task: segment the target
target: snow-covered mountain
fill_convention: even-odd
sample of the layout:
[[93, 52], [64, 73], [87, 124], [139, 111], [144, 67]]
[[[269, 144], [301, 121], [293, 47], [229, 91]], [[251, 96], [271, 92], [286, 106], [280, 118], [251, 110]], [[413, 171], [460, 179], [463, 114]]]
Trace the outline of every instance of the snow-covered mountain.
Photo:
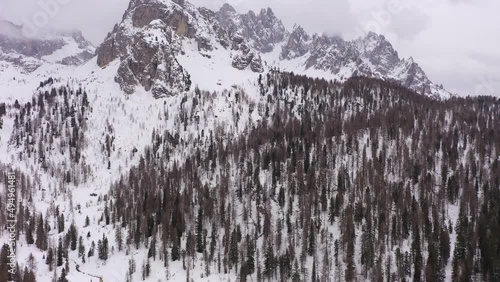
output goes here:
[[[49, 32], [37, 38], [23, 38], [19, 26], [4, 22], [2, 28], [0, 73], [0, 173], [15, 170], [18, 183], [17, 261], [26, 281], [80, 281], [290, 281], [400, 281], [426, 277], [417, 281], [454, 281], [473, 276], [478, 281], [498, 281], [499, 255], [488, 250], [500, 247], [498, 222], [500, 159], [498, 153], [500, 146], [500, 100], [486, 97], [465, 99], [453, 97], [430, 81], [412, 58], [402, 60], [386, 38], [372, 33], [351, 42], [338, 38], [308, 33], [298, 25], [289, 32], [270, 9], [240, 15], [228, 4], [217, 11], [196, 7], [183, 0], [133, 0], [122, 18], [95, 52], [93, 47], [78, 33]], [[0, 176], [0, 200], [5, 201], [7, 182]], [[0, 247], [8, 240], [9, 234], [4, 227], [0, 231]], [[7, 280], [5, 264], [0, 264], [0, 281]], [[9, 249], [0, 249], [1, 263]], [[6, 214], [0, 213], [0, 225], [4, 226]], [[465, 244], [468, 237], [475, 244]]]
[[78, 66], [88, 61], [96, 53], [98, 66], [103, 68], [115, 60], [121, 61], [115, 80], [126, 94], [133, 94], [138, 85], [151, 92], [155, 98], [187, 90], [196, 85], [204, 85], [208, 77], [218, 86], [229, 87], [222, 77], [207, 73], [224, 73], [223, 77], [255, 77], [251, 73], [263, 73], [274, 68], [342, 82], [353, 76], [365, 76], [394, 81], [421, 94], [438, 98], [446, 98], [451, 96], [443, 87], [433, 83], [413, 59], [400, 59], [397, 52], [383, 36], [372, 33], [351, 42], [341, 38], [315, 34], [310, 35], [297, 24], [290, 33], [270, 9], [264, 9], [257, 13], [238, 14], [232, 6], [225, 4], [218, 12], [195, 6], [186, 1], [174, 0], [132, 0], [121, 21], [117, 24], [97, 50], [78, 31], [64, 32], [47, 31], [34, 38], [26, 38], [22, 32], [22, 27], [5, 21], [0, 21], [0, 72], [12, 74], [19, 73], [18, 77], [33, 73], [43, 76], [62, 66]]
[[[198, 8], [186, 1], [154, 0], [135, 0], [130, 3], [121, 23], [116, 26], [97, 51], [99, 66], [104, 67], [116, 58], [122, 62], [115, 79], [126, 93], [133, 93], [137, 85], [141, 85], [155, 96], [170, 95], [176, 91], [188, 89], [196, 80], [192, 81], [188, 63], [184, 64], [177, 59], [182, 55], [195, 56], [201, 55], [213, 62], [230, 57], [231, 65], [238, 70], [250, 70], [258, 74], [277, 67], [283, 70], [311, 75], [333, 80], [344, 81], [352, 76], [366, 76], [395, 81], [418, 93], [437, 98], [445, 98], [451, 95], [441, 87], [431, 82], [422, 69], [411, 59], [400, 59], [398, 54], [384, 36], [372, 33], [351, 42], [341, 38], [315, 34], [311, 36], [299, 26], [295, 26], [292, 32], [287, 31], [282, 23], [268, 7], [257, 14], [251, 11], [246, 14], [239, 14], [227, 3], [218, 11], [214, 12], [205, 8]], [[197, 50], [189, 47], [194, 44]], [[188, 54], [192, 51], [196, 54]]]
[[432, 97], [449, 97], [450, 93], [444, 90], [442, 86], [438, 86], [431, 82], [425, 73], [413, 59], [400, 59], [397, 52], [384, 36], [369, 32], [366, 36], [350, 42], [341, 38], [315, 34], [311, 36], [306, 33], [302, 27], [296, 26], [283, 46], [280, 56], [280, 60], [296, 61], [296, 65], [308, 69], [318, 70], [333, 74], [343, 80], [352, 76], [361, 76], [374, 77], [398, 82], [404, 86], [417, 92]]
[[53, 31], [46, 31], [34, 37], [26, 37], [22, 31], [22, 27], [7, 21], [0, 21], [0, 61], [10, 63], [28, 73], [32, 72], [45, 63], [77, 66], [82, 64], [94, 57], [95, 49], [90, 42], [85, 39], [80, 31], [57, 32]]
[[88, 41], [83, 36], [81, 32], [76, 30], [66, 31], [45, 30], [35, 37], [27, 37], [23, 34], [22, 27], [7, 21], [0, 20], [0, 84], [2, 85], [0, 98], [0, 102], [10, 101], [13, 102], [16, 98], [20, 101], [30, 100], [34, 91], [39, 85], [40, 81], [44, 81], [51, 77], [57, 77], [66, 76], [74, 72], [77, 67], [87, 62], [95, 56], [95, 47]]
[[97, 64], [102, 67], [117, 59], [121, 62], [115, 79], [120, 85], [123, 91], [129, 94], [133, 93], [138, 85], [143, 86], [147, 91], [151, 91], [156, 98], [189, 89], [191, 85], [190, 75], [178, 60], [178, 56], [186, 53], [186, 43], [191, 42], [197, 46], [195, 52], [210, 60], [215, 50], [222, 49], [226, 51], [224, 55], [232, 58], [232, 66], [241, 70], [249, 67], [256, 72], [264, 71], [258, 51], [249, 46], [244, 39], [236, 34], [229, 34], [217, 17], [215, 13], [204, 8], [197, 8], [185, 1], [177, 1], [149, 0], [145, 1], [133, 0], [125, 13], [122, 22], [116, 26], [97, 50]]

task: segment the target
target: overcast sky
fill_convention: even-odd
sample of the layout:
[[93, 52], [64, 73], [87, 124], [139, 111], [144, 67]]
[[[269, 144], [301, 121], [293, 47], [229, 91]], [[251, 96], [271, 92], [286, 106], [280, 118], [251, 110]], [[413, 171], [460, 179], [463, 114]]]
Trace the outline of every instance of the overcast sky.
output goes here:
[[[193, 4], [218, 10], [223, 3], [228, 2], [240, 12], [246, 12], [251, 9], [257, 11], [265, 7], [271, 7], [289, 29], [296, 23], [301, 25], [309, 32], [334, 34], [350, 39], [361, 36], [368, 30], [383, 34], [389, 39], [401, 56], [406, 58], [412, 56], [434, 82], [445, 86], [449, 91], [463, 95], [478, 93], [500, 96], [500, 18], [498, 14], [500, 10], [500, 1], [494, 0], [312, 0], [190, 0]], [[83, 31], [84, 35], [96, 45], [100, 43], [115, 23], [119, 22], [128, 4], [128, 0], [0, 0], [0, 17], [8, 19], [20, 24], [27, 21], [33, 21], [33, 17], [42, 10], [41, 3], [58, 1], [57, 13], [49, 18], [49, 24], [59, 28], [77, 28]]]

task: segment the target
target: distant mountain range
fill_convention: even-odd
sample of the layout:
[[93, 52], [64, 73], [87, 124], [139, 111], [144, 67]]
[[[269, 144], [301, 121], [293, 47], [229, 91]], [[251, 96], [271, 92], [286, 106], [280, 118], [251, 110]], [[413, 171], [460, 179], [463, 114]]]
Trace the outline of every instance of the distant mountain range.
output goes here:
[[28, 73], [34, 71], [44, 63], [57, 63], [57, 64], [77, 66], [86, 62], [94, 56], [95, 50], [94, 46], [84, 38], [81, 32], [76, 30], [68, 32], [57, 32], [53, 31], [38, 35], [36, 38], [29, 38], [25, 36], [22, 31], [22, 27], [7, 21], [0, 21], [0, 60], [13, 63], [17, 66], [21, 67], [23, 71]]
[[[418, 64], [411, 58], [403, 59], [384, 36], [370, 32], [365, 36], [352, 41], [347, 41], [339, 37], [307, 33], [301, 26], [297, 25], [290, 32], [268, 7], [257, 13], [252, 11], [240, 15], [230, 4], [224, 4], [218, 12], [201, 7], [196, 7], [187, 1], [179, 0], [132, 0], [120, 23], [115, 26], [95, 52], [98, 66], [102, 68], [116, 60], [121, 61], [115, 80], [126, 94], [132, 94], [139, 85], [157, 97], [166, 96], [187, 90], [199, 83], [192, 73], [198, 70], [191, 70], [197, 62], [182, 62], [181, 57], [203, 57], [212, 72], [224, 73], [226, 77], [243, 70], [259, 74], [274, 68], [342, 82], [353, 76], [367, 76], [396, 82], [418, 93], [437, 98], [446, 98], [452, 95], [441, 86], [432, 82]], [[12, 63], [22, 68], [24, 72], [32, 72], [44, 63], [71, 65], [82, 65], [94, 56], [94, 47], [78, 32], [45, 34], [35, 39], [22, 36], [21, 27], [7, 22], [1, 22], [0, 60]], [[228, 70], [229, 65], [235, 71]]]

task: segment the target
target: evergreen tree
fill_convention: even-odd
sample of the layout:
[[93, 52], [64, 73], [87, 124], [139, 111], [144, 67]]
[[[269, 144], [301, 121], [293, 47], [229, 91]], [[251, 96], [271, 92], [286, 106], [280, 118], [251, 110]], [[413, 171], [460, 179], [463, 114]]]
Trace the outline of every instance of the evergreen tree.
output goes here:
[[233, 229], [233, 232], [231, 233], [230, 246], [229, 253], [229, 257], [230, 265], [236, 265], [238, 262], [238, 251], [239, 253], [238, 246], [238, 239], [236, 230]]
[[317, 277], [316, 268], [316, 263], [317, 262], [313, 261], [312, 271], [311, 278], [311, 282], [316, 282], [318, 281]]
[[61, 282], [68, 282], [66, 271], [66, 270], [64, 267], [61, 272], [61, 274], [60, 278], [56, 281]]
[[49, 271], [52, 271], [54, 262], [54, 255], [53, 248], [48, 248], [48, 250], [46, 258], [46, 262], [45, 262], [48, 266], [49, 267]]
[[301, 274], [300, 276], [301, 270], [300, 272], [299, 266], [297, 260], [295, 260], [294, 263], [294, 269], [292, 277], [292, 281], [295, 282], [301, 282]]
[[249, 236], [247, 235], [246, 241], [247, 240], [246, 258], [245, 260], [242, 264], [240, 270], [240, 278], [246, 280], [246, 276], [249, 275], [253, 274], [255, 270], [255, 262], [254, 255], [255, 249], [254, 251], [254, 246]]
[[148, 252], [148, 259], [152, 257], [153, 257], [154, 261], [156, 258], [156, 235], [154, 235], [151, 241]]
[[265, 254], [264, 267], [264, 275], [269, 279], [270, 279], [275, 271], [275, 259], [274, 255], [273, 246], [270, 244], [269, 243]]
[[62, 266], [63, 264], [63, 260], [64, 252], [63, 248], [62, 239], [63, 238], [59, 237], [59, 241], [57, 251], [57, 264], [56, 262], [57, 267]]
[[118, 251], [122, 251], [123, 247], [123, 233], [121, 224], [117, 224], [115, 228], [115, 241], [118, 248]]
[[203, 243], [204, 242], [203, 237], [203, 211], [200, 207], [198, 210], [198, 215], [196, 223], [197, 224], [196, 231], [196, 251], [199, 253], [203, 253], [205, 249], [205, 247]]
[[32, 226], [34, 226], [34, 224], [31, 224], [31, 220], [30, 219], [30, 224], [29, 224], [27, 229], [26, 232], [26, 241], [28, 245], [30, 245], [34, 243], [33, 233]]
[[25, 268], [22, 282], [36, 282], [36, 277], [33, 271], [34, 271], [33, 269], [29, 270], [28, 268]]
[[95, 248], [95, 244], [93, 240], [89, 249], [87, 257], [89, 258], [93, 256], [94, 256]]
[[98, 242], [97, 249], [98, 247], [98, 259], [106, 261], [108, 258], [108, 254], [109, 250], [108, 245], [108, 240], [107, 238], [103, 233], [103, 237], [101, 241], [100, 239]]
[[65, 227], [64, 224], [65, 226], [64, 214], [61, 214], [58, 218], [58, 233], [62, 233], [64, 231]]
[[108, 225], [110, 224], [110, 215], [108, 207], [108, 206], [107, 202], [105, 205], [104, 216], [105, 220], [105, 224]]
[[414, 265], [414, 271], [413, 280], [414, 282], [418, 282], [422, 281], [422, 277], [421, 275], [423, 259], [421, 251], [421, 247], [420, 232], [418, 226], [413, 234], [414, 236], [412, 244], [412, 253]]
[[44, 223], [42, 214], [40, 214], [40, 217], [37, 226], [37, 231], [36, 246], [41, 250], [47, 250], [48, 244], [47, 239], [47, 235], [44, 229]]
[[310, 224], [308, 240], [308, 246], [307, 251], [309, 256], [313, 256], [315, 254], [316, 242], [315, 229], [314, 224], [312, 221]]
[[85, 245], [84, 245], [82, 236], [79, 237], [78, 250], [78, 256], [80, 257], [84, 257], [85, 253]]
[[180, 259], [180, 238], [177, 238], [177, 234], [173, 232], [172, 236], [173, 236], [171, 253], [171, 257], [173, 261], [176, 261]]
[[103, 247], [103, 243], [101, 239], [99, 239], [97, 245], [98, 259], [101, 259], [102, 261]]
[[76, 250], [78, 237], [78, 232], [73, 222], [70, 226], [69, 231], [70, 243], [70, 247], [72, 251]]
[[440, 234], [440, 242], [439, 246], [440, 256], [443, 267], [447, 265], [450, 255], [450, 239], [449, 234], [446, 229], [443, 229]]
[[333, 224], [335, 221], [335, 202], [333, 196], [332, 196], [330, 200], [329, 211], [329, 215], [328, 213], [329, 219], [330, 224]]
[[366, 269], [370, 269], [373, 267], [374, 261], [374, 256], [375, 256], [373, 244], [373, 236], [371, 228], [371, 219], [369, 223], [368, 220], [365, 226], [365, 230], [363, 230], [361, 246], [361, 263], [366, 266], [365, 267]]
[[456, 240], [454, 249], [452, 267], [453, 265], [452, 276], [453, 279], [459, 281], [466, 277], [470, 277], [470, 271], [468, 257], [467, 241], [468, 239], [468, 226], [469, 224], [467, 215], [463, 203], [460, 204], [459, 212], [458, 221], [456, 225]]
[[443, 281], [444, 279], [441, 268], [438, 256], [438, 250], [436, 245], [432, 243], [429, 244], [428, 253], [429, 251], [425, 273], [426, 281]]

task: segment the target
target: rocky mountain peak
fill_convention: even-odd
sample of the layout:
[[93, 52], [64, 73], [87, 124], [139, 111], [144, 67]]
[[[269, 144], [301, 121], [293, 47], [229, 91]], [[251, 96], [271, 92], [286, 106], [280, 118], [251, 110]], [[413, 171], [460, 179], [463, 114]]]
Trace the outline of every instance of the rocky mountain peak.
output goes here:
[[370, 53], [379, 51], [384, 50], [394, 54], [397, 55], [397, 53], [394, 49], [392, 45], [383, 35], [379, 35], [373, 32], [369, 32], [365, 37], [359, 39], [354, 42], [355, 43], [361, 44], [361, 48], [363, 52]]
[[271, 8], [262, 9], [258, 15], [251, 11], [245, 14], [238, 14], [232, 6], [228, 5], [224, 5], [217, 13], [216, 17], [223, 27], [225, 27], [228, 32], [230, 37], [239, 36], [248, 42], [252, 42], [251, 47], [262, 53], [272, 52], [276, 44], [284, 41], [288, 35], [288, 32], [281, 21], [275, 15]]
[[196, 19], [203, 19], [202, 15], [189, 3], [181, 1], [145, 0], [133, 0], [124, 15], [123, 20], [107, 37], [97, 50], [97, 62], [100, 67], [104, 67], [113, 61], [120, 59], [118, 71], [115, 80], [124, 92], [130, 94], [134, 93], [139, 84], [147, 91], [151, 91], [155, 97], [160, 97], [189, 89], [191, 82], [188, 74], [178, 62], [175, 57], [181, 49], [180, 45], [181, 37], [194, 38], [197, 32]]
[[[190, 76], [176, 59], [178, 55], [184, 53], [184, 47], [187, 42], [195, 42], [202, 57], [211, 58], [210, 52], [225, 49], [233, 67], [239, 70], [249, 69], [255, 72], [263, 72], [266, 64], [261, 55], [281, 47], [278, 60], [289, 60], [296, 59], [303, 65], [303, 71], [313, 69], [323, 71], [327, 75], [343, 80], [353, 75], [362, 75], [397, 81], [410, 88], [419, 91], [430, 82], [421, 69], [413, 67], [399, 57], [397, 52], [384, 36], [371, 32], [357, 40], [347, 41], [339, 36], [317, 35], [310, 35], [298, 24], [289, 32], [271, 8], [262, 9], [258, 14], [252, 11], [240, 15], [231, 4], [224, 4], [217, 12], [204, 8], [197, 8], [187, 1], [181, 0], [132, 0], [120, 24], [116, 26], [99, 48], [97, 62], [99, 66], [104, 67], [119, 58], [120, 64], [116, 80], [127, 94], [136, 91], [136, 86], [140, 85], [158, 97], [184, 91], [191, 86]], [[293, 72], [301, 72], [295, 68]]]
[[[255, 72], [260, 72], [264, 71], [261, 53], [272, 51], [276, 45], [283, 41], [289, 35], [284, 26], [271, 9], [264, 9], [257, 15], [252, 12], [245, 14], [238, 14], [234, 8], [228, 4], [222, 6], [221, 10], [214, 12], [205, 8], [196, 8], [187, 1], [155, 0], [133, 0], [124, 15], [121, 23], [109, 34], [104, 42], [97, 50], [98, 55], [97, 62], [99, 66], [104, 67], [113, 61], [120, 59], [120, 65], [116, 80], [126, 93], [133, 93], [138, 84], [144, 87], [147, 91], [152, 91], [155, 96], [171, 95], [175, 92], [181, 92], [189, 88], [190, 84], [189, 75], [177, 61], [176, 56], [183, 52], [183, 45], [186, 40], [194, 40], [198, 46], [198, 50], [206, 56], [215, 49], [222, 48], [227, 50], [228, 54], [232, 59], [232, 66], [240, 70], [248, 68]], [[168, 88], [163, 84], [166, 77]], [[179, 72], [171, 72], [174, 68]]]
[[338, 36], [319, 35], [315, 34], [310, 37], [300, 26], [295, 26], [283, 47], [280, 56], [280, 60], [290, 60], [298, 58], [302, 59], [304, 69], [312, 69], [324, 71], [342, 80], [354, 75], [374, 77], [399, 82], [404, 86], [428, 96], [449, 96], [450, 94], [434, 85], [419, 66], [415, 64], [412, 58], [408, 60], [401, 59], [391, 43], [382, 35], [370, 32], [365, 36], [352, 41], [347, 41]]
[[360, 52], [371, 64], [374, 68], [374, 71], [379, 73], [383, 76], [386, 76], [394, 67], [400, 63], [400, 59], [397, 51], [393, 47], [391, 43], [382, 35], [380, 35], [370, 32], [364, 37], [359, 39], [354, 42]]
[[274, 21], [274, 20], [278, 20], [273, 11], [269, 6], [268, 8], [262, 9], [261, 9], [260, 13], [260, 17], [262, 18], [266, 17]]
[[219, 13], [227, 16], [229, 15], [233, 15], [237, 13], [234, 7], [227, 3], [226, 3], [220, 8]]
[[282, 48], [280, 55], [281, 60], [287, 59], [291, 59], [303, 56], [305, 54], [309, 51], [309, 42], [311, 38], [303, 28], [299, 25], [295, 25], [292, 32], [290, 34], [287, 42]]

